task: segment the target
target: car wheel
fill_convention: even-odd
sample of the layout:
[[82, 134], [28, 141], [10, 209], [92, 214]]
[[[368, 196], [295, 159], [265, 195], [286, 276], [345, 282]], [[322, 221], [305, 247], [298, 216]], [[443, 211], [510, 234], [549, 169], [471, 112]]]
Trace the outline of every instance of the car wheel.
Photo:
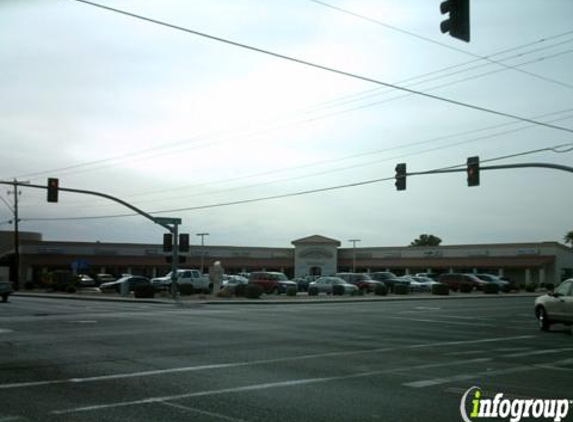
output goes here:
[[544, 331], [548, 331], [550, 327], [551, 323], [547, 315], [546, 311], [543, 307], [539, 307], [537, 312], [537, 316], [540, 330]]
[[6, 294], [3, 294], [2, 296], [2, 300], [3, 302], [7, 302], [8, 300], [8, 296], [10, 295]]

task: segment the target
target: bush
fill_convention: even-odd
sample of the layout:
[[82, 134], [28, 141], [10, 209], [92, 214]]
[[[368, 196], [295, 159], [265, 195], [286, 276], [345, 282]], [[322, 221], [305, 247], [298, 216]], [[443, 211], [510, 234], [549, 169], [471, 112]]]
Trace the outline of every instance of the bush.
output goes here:
[[262, 287], [256, 284], [247, 284], [246, 287], [245, 293], [245, 297], [251, 299], [258, 299], [262, 295], [263, 291]]
[[382, 284], [377, 284], [375, 287], [374, 291], [375, 295], [379, 295], [383, 296], [387, 295], [388, 291], [386, 285]]
[[535, 292], [536, 288], [536, 285], [533, 283], [529, 283], [525, 285], [525, 291], [528, 292]]
[[553, 291], [555, 287], [554, 283], [546, 283], [545, 286], [546, 290], [549, 291]]
[[344, 295], [345, 291], [345, 290], [344, 286], [340, 285], [333, 285], [332, 290], [332, 294], [335, 295]]
[[246, 288], [247, 286], [248, 285], [240, 283], [242, 284], [236, 284], [234, 290], [234, 292], [235, 296], [240, 297], [244, 297], [246, 293]]
[[76, 289], [75, 286], [70, 284], [71, 285], [66, 286], [65, 291], [67, 293], [72, 294], [76, 293]]
[[460, 292], [463, 293], [468, 293], [472, 292], [473, 289], [473, 285], [470, 283], [464, 282], [466, 283], [460, 283], [459, 288]]
[[394, 294], [401, 295], [405, 295], [409, 293], [409, 285], [402, 284], [398, 284], [394, 286]]
[[319, 293], [319, 291], [317, 287], [315, 286], [310, 286], [308, 290], [308, 295], [311, 296], [317, 296]]
[[229, 288], [225, 287], [217, 292], [216, 296], [218, 297], [225, 298], [229, 298], [233, 296], [233, 293], [231, 288]]
[[134, 289], [134, 294], [135, 298], [154, 298], [155, 294], [155, 289], [153, 285], [149, 284], [139, 284], [141, 285], [136, 285]]
[[483, 286], [483, 290], [485, 294], [498, 294], [500, 289], [499, 290], [499, 285], [494, 283], [488, 283]]
[[194, 293], [194, 289], [192, 285], [190, 284], [181, 284], [177, 287], [179, 287], [179, 291], [181, 295], [187, 295], [185, 296], [191, 295]]
[[450, 290], [448, 286], [444, 284], [440, 283], [438, 284], [433, 284], [432, 287], [432, 294], [435, 295], [449, 295], [449, 292]]
[[26, 290], [30, 290], [34, 289], [35, 286], [33, 281], [27, 281], [24, 286], [25, 291]]
[[298, 287], [288, 287], [286, 290], [286, 295], [289, 296], [293, 297], [296, 296], [298, 291]]

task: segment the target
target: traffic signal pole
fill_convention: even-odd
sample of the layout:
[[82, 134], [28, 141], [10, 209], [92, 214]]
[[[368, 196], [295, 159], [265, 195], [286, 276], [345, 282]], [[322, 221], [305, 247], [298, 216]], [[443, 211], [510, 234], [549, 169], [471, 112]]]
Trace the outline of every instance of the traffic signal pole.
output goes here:
[[[155, 217], [148, 213], [125, 201], [111, 195], [100, 192], [87, 190], [59, 187], [57, 179], [50, 179], [49, 186], [19, 182], [16, 180], [10, 182], [6, 181], [0, 181], [0, 184], [13, 186], [15, 193], [15, 209], [18, 210], [17, 195], [17, 189], [19, 186], [39, 189], [48, 189], [57, 187], [58, 191], [70, 192], [101, 197], [118, 203], [126, 207], [168, 230], [173, 234], [172, 267], [172, 295], [174, 300], [178, 300], [177, 277], [177, 269], [179, 257], [178, 227], [181, 223], [181, 218]], [[18, 239], [18, 215], [16, 210], [15, 217], [15, 242], [17, 245]], [[16, 249], [16, 271], [19, 271], [19, 251]], [[55, 196], [57, 201], [57, 192]]]

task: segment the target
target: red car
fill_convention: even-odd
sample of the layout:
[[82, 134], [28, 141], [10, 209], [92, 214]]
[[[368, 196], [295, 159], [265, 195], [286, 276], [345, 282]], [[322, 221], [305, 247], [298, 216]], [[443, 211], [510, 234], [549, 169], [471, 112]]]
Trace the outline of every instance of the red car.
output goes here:
[[262, 287], [264, 293], [273, 293], [280, 294], [286, 292], [287, 288], [292, 287], [297, 288], [297, 284], [293, 281], [288, 280], [287, 276], [281, 272], [252, 272], [249, 277], [249, 284], [256, 284]]
[[446, 273], [440, 275], [438, 281], [443, 284], [447, 284], [451, 291], [452, 290], [457, 291], [461, 283], [466, 283], [471, 284], [474, 288], [478, 290], [482, 290], [484, 285], [490, 283], [480, 279], [472, 274], [452, 273]]

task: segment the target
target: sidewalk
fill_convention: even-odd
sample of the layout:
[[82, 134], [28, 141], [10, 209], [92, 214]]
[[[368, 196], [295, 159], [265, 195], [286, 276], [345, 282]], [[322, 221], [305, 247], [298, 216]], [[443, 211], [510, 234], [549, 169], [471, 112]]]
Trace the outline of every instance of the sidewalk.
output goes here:
[[242, 297], [221, 298], [214, 295], [197, 294], [186, 296], [180, 296], [176, 302], [170, 295], [163, 295], [159, 297], [146, 299], [142, 298], [136, 298], [131, 295], [125, 298], [114, 293], [102, 293], [96, 290], [83, 289], [74, 294], [56, 292], [34, 291], [21, 291], [12, 293], [14, 297], [26, 297], [47, 298], [69, 300], [83, 300], [138, 303], [172, 304], [176, 303], [183, 304], [235, 305], [272, 304], [298, 304], [371, 302], [386, 301], [433, 300], [463, 299], [512, 298], [530, 297], [535, 298], [545, 293], [544, 291], [531, 293], [526, 292], [512, 293], [486, 294], [479, 292], [466, 293], [452, 292], [447, 296], [433, 295], [428, 292], [414, 292], [404, 295], [389, 294], [385, 296], [377, 296], [371, 293], [363, 296], [335, 296], [329, 295], [309, 296], [305, 293], [300, 293], [295, 297], [283, 295], [264, 295], [258, 299], [249, 299]]

